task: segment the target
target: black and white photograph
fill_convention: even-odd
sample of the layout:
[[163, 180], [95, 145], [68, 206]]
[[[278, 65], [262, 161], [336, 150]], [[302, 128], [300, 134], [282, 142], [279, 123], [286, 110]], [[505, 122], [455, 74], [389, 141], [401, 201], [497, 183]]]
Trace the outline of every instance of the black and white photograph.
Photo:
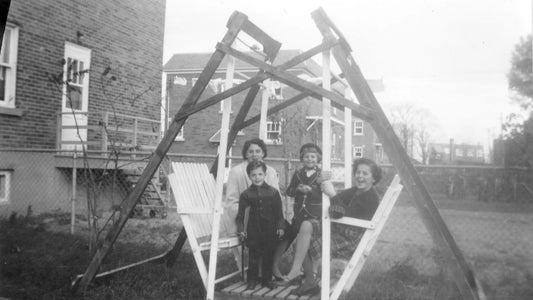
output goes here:
[[373, 0], [109, 0], [0, 0], [0, 300], [35, 299], [222, 299], [232, 299], [533, 300], [533, 1], [523, 0]]

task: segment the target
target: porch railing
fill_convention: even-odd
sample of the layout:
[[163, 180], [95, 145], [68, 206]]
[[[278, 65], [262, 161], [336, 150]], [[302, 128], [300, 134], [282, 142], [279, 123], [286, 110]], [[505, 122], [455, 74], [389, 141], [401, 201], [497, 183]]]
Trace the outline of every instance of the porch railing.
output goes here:
[[[160, 121], [146, 118], [109, 112], [101, 112], [97, 113], [76, 113], [78, 125], [63, 124], [63, 115], [72, 115], [72, 113], [57, 113], [57, 149], [66, 149], [65, 145], [75, 148], [84, 144], [88, 150], [98, 150], [104, 152], [111, 150], [124, 152], [153, 151], [157, 146], [160, 140]], [[65, 130], [78, 130], [86, 133], [86, 137], [80, 138], [77, 134], [75, 139], [65, 140], [63, 135]], [[86, 122], [82, 122], [81, 119], [86, 119]]]

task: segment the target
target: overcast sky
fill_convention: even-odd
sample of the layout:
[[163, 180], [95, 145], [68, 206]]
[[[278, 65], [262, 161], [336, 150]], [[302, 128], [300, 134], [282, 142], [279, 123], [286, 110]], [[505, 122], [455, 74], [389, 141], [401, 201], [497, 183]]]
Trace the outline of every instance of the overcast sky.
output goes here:
[[425, 0], [386, 1], [380, 0], [341, 0], [331, 1], [307, 0], [303, 1], [279, 0], [256, 1], [252, 0], [167, 0], [165, 30], [164, 63], [175, 53], [192, 52], [211, 52], [226, 32], [226, 24], [232, 12], [237, 10], [246, 14], [251, 21], [282, 43], [282, 49], [297, 49], [306, 50], [320, 43], [321, 37], [309, 13], [321, 6], [345, 36], [352, 47], [354, 57], [366, 78], [383, 78], [386, 92], [375, 95], [383, 106], [407, 102], [429, 109], [439, 129], [434, 132], [434, 141], [445, 142], [452, 137], [458, 142], [487, 144], [490, 136], [499, 133], [500, 118], [511, 110], [507, 88], [506, 74], [509, 69], [512, 50], [521, 37], [531, 33], [532, 23], [531, 19], [532, 5], [530, 0]]

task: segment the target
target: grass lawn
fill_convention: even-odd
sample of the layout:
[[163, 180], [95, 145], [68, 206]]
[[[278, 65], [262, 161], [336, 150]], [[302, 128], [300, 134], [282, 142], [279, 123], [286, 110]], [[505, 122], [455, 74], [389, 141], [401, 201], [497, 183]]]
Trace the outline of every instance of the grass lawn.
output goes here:
[[[80, 234], [70, 236], [68, 215], [51, 215], [1, 221], [0, 228], [1, 265], [0, 270], [0, 296], [12, 299], [200, 299], [204, 297], [204, 290], [191, 253], [187, 246], [171, 269], [164, 265], [147, 264], [122, 273], [107, 281], [94, 284], [84, 295], [71, 295], [70, 282], [76, 275], [84, 272], [90, 259], [88, 252], [83, 220], [77, 223], [76, 231]], [[436, 199], [442, 215], [467, 259], [482, 282], [489, 299], [503, 299], [520, 300], [533, 299], [533, 231], [532, 206], [516, 207], [500, 205], [465, 203], [443, 199]], [[459, 295], [442, 265], [442, 261], [415, 209], [402, 194], [399, 205], [395, 207], [361, 274], [349, 294], [347, 299], [458, 299]], [[106, 270], [121, 266], [160, 254], [172, 247], [181, 226], [174, 215], [170, 214], [168, 219], [129, 219], [114, 248], [104, 262], [102, 269]], [[233, 262], [229, 253], [220, 257], [220, 269], [227, 270]]]

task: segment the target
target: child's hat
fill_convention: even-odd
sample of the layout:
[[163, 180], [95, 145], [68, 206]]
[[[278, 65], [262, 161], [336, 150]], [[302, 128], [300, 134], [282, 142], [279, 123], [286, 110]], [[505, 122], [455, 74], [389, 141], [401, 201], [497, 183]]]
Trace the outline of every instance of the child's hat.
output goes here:
[[317, 153], [319, 158], [318, 160], [320, 161], [321, 160], [322, 152], [321, 148], [315, 144], [311, 143], [307, 143], [303, 145], [302, 145], [300, 149], [300, 160], [302, 160], [305, 153]]

